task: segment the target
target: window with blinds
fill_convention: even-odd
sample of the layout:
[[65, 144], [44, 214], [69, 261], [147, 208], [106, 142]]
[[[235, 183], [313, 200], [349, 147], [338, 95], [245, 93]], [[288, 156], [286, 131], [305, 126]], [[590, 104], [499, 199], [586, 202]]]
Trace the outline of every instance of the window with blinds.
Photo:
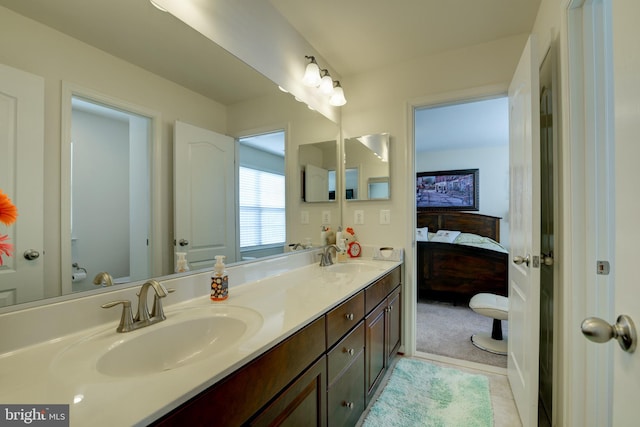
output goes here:
[[284, 245], [286, 233], [285, 214], [285, 176], [241, 166], [239, 170], [239, 210], [240, 232], [240, 247], [244, 248], [274, 245]]

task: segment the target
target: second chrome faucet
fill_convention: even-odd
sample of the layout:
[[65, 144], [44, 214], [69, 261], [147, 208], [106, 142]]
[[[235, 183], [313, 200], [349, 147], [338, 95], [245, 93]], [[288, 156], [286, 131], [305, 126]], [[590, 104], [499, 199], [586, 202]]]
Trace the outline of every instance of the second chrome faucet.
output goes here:
[[[166, 319], [164, 313], [161, 299], [167, 296], [169, 292], [162, 284], [155, 280], [149, 280], [143, 284], [138, 295], [138, 309], [134, 318], [130, 300], [119, 300], [110, 302], [102, 305], [101, 308], [110, 308], [120, 304], [124, 305], [119, 325], [116, 330], [118, 332], [128, 332], [154, 324]], [[147, 299], [149, 288], [153, 288], [154, 292], [154, 301], [152, 310], [149, 312]]]

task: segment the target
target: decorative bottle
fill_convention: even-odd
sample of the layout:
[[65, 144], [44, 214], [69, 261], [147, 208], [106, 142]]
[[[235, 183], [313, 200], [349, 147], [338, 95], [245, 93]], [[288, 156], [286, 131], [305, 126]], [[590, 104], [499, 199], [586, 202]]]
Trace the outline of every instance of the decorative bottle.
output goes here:
[[184, 252], [176, 252], [177, 259], [176, 264], [175, 271], [176, 273], [185, 272], [190, 270], [190, 268], [186, 259], [186, 253]]
[[216, 256], [215, 255], [216, 263], [214, 266], [214, 273], [211, 279], [211, 300], [216, 301], [222, 301], [228, 299], [228, 276], [224, 263], [225, 256], [220, 255]]

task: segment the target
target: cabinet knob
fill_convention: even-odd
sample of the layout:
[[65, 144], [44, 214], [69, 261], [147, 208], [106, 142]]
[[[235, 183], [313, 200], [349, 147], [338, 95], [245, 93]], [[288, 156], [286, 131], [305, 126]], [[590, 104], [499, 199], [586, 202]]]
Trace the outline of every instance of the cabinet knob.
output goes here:
[[344, 401], [343, 404], [343, 406], [349, 409], [353, 409], [354, 405], [354, 403], [352, 402], [348, 402]]
[[349, 314], [345, 314], [345, 318], [348, 320], [353, 320], [354, 318], [354, 314], [352, 313], [347, 313]]
[[355, 350], [352, 348], [346, 349], [348, 348], [344, 348], [344, 353], [347, 353], [352, 356], [355, 354]]

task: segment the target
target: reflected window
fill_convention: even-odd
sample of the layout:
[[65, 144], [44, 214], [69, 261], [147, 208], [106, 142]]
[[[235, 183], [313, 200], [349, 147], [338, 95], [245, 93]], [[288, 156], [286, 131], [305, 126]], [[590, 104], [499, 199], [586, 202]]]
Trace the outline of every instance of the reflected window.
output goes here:
[[285, 218], [285, 176], [240, 166], [239, 171], [239, 204], [240, 234], [240, 249], [269, 245], [284, 245], [286, 233]]

